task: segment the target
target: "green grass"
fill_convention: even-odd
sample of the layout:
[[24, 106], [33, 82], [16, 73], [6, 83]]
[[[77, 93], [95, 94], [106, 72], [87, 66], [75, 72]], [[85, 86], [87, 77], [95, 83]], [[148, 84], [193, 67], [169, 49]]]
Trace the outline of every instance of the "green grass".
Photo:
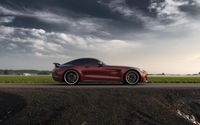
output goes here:
[[[38, 84], [40, 83], [42, 84], [55, 83], [55, 82], [50, 75], [38, 76], [13, 76], [7, 75], [9, 76], [4, 75], [2, 76], [0, 76], [0, 83], [19, 83], [36, 84], [34, 83]], [[149, 82], [152, 83], [200, 83], [200, 76], [195, 77], [191, 76], [149, 76], [148, 79]]]
[[3, 75], [5, 76], [0, 76], [0, 83], [55, 83], [50, 75], [42, 76], [43, 75], [39, 76], [13, 76], [7, 75], [9, 76]]
[[151, 83], [200, 83], [200, 77], [190, 76], [150, 76], [149, 78], [148, 76], [148, 81]]

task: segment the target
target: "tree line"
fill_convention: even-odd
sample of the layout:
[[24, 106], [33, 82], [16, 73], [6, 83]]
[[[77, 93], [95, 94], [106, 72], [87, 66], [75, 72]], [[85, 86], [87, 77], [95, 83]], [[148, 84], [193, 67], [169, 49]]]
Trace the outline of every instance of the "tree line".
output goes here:
[[13, 70], [1, 69], [0, 71], [0, 75], [23, 75], [25, 73], [33, 74], [38, 75], [47, 75], [51, 74], [51, 71], [47, 71], [33, 70]]

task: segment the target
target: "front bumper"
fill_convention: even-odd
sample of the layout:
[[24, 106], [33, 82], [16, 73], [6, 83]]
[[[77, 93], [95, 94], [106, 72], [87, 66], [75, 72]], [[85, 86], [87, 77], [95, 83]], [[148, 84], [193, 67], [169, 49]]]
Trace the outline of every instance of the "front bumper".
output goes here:
[[148, 82], [148, 75], [146, 71], [144, 71], [140, 73], [141, 77], [141, 82], [149, 83]]

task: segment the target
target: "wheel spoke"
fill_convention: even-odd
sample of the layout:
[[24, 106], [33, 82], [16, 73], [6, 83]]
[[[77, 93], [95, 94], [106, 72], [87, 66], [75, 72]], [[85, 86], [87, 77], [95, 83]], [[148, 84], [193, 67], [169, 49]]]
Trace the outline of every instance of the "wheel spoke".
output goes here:
[[136, 84], [138, 82], [139, 78], [138, 74], [136, 72], [132, 71], [130, 72], [128, 72], [126, 76], [126, 80], [128, 84]]
[[78, 74], [76, 72], [72, 71], [68, 72], [66, 72], [65, 77], [65, 82], [68, 84], [76, 84], [78, 80], [78, 75], [77, 77]]

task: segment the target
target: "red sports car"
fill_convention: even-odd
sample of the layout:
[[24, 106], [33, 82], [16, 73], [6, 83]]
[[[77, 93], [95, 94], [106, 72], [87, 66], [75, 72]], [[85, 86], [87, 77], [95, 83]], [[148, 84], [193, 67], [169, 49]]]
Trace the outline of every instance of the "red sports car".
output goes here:
[[55, 67], [53, 71], [52, 76], [55, 81], [64, 82], [69, 85], [74, 85], [79, 83], [80, 82], [102, 81], [106, 81], [110, 80], [115, 81], [120, 81], [126, 84], [135, 85], [141, 82], [143, 82], [147, 81], [147, 72], [138, 68], [123, 66], [115, 66], [107, 65], [101, 61], [97, 59], [91, 58], [82, 58], [74, 60], [73, 60], [64, 64], [54, 63], [55, 65]]

